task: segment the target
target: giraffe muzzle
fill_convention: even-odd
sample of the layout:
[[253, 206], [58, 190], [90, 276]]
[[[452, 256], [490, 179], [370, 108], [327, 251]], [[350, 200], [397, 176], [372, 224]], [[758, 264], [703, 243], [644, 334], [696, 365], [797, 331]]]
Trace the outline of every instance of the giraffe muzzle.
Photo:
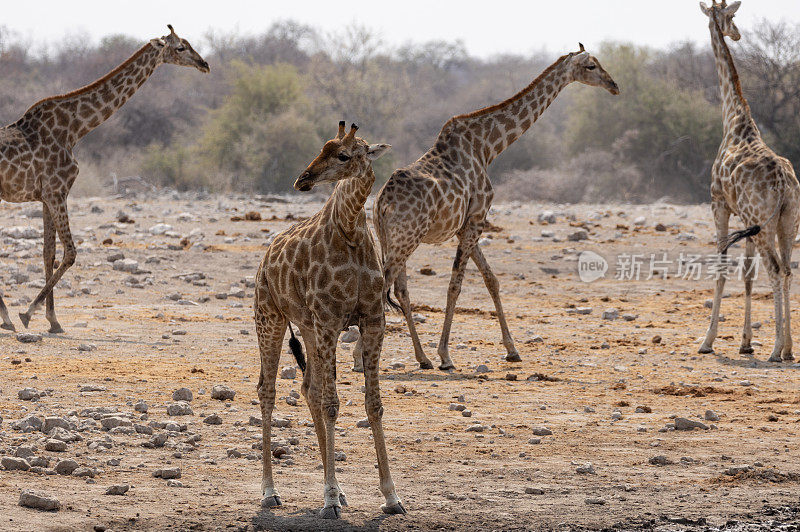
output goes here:
[[314, 177], [308, 172], [304, 172], [295, 182], [293, 186], [296, 190], [305, 192], [310, 191], [315, 183]]

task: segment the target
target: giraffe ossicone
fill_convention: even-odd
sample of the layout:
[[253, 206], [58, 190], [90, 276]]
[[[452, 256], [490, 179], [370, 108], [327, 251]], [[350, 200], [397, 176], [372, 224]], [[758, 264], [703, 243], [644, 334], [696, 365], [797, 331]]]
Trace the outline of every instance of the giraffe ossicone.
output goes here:
[[[406, 264], [408, 258], [421, 243], [442, 243], [456, 236], [458, 244], [448, 291], [444, 322], [438, 348], [442, 370], [452, 369], [454, 365], [449, 355], [448, 346], [451, 325], [467, 262], [472, 259], [480, 271], [495, 306], [508, 362], [520, 360], [507, 324], [500, 299], [499, 284], [478, 244], [494, 194], [487, 170], [492, 161], [531, 126], [564, 88], [574, 82], [603, 88], [614, 95], [619, 93], [618, 86], [597, 60], [579, 44], [579, 50], [560, 57], [525, 88], [510, 98], [496, 105], [453, 117], [444, 124], [433, 146], [414, 163], [395, 171], [379, 193], [375, 203], [373, 221], [381, 246], [386, 291], [394, 289], [409, 328], [416, 359], [422, 369], [434, 367], [423, 351], [415, 326], [407, 287]], [[354, 350], [355, 370], [359, 369], [359, 344]]]
[[[67, 197], [78, 174], [78, 165], [73, 155], [73, 148], [79, 140], [106, 120], [134, 94], [160, 64], [166, 63], [197, 68], [202, 72], [209, 72], [209, 65], [185, 39], [179, 38], [170, 25], [170, 34], [150, 41], [119, 66], [98, 80], [72, 92], [43, 99], [33, 105], [15, 122], [0, 129], [0, 199], [9, 202], [41, 201], [43, 205], [43, 253], [45, 276], [45, 285], [31, 303], [26, 312], [18, 314], [26, 329], [34, 313], [45, 303], [51, 333], [63, 332], [54, 311], [53, 288], [76, 260], [76, 251], [69, 225]], [[7, 330], [16, 330], [0, 295], [0, 327]], [[54, 273], [56, 234], [64, 247], [64, 255]]]
[[[358, 128], [354, 123], [346, 134], [343, 120], [334, 138], [325, 143], [320, 153], [294, 183], [295, 190], [306, 191], [321, 183], [336, 183], [333, 192], [319, 212], [276, 236], [267, 250], [256, 275], [254, 308], [261, 363], [258, 391], [262, 417], [262, 507], [280, 506], [282, 502], [274, 486], [270, 456], [271, 418], [275, 403], [277, 372], [287, 325], [292, 335], [290, 346], [301, 368], [306, 365], [301, 389], [310, 409], [321, 452], [324, 471], [324, 504], [320, 515], [325, 518], [339, 518], [346, 499], [335, 477], [334, 429], [339, 410], [339, 400], [336, 388], [336, 348], [340, 332], [353, 324], [359, 326], [364, 349], [365, 406], [376, 449], [380, 489], [386, 500], [382, 508], [386, 514], [405, 513], [391, 478], [382, 424], [383, 409], [379, 389], [378, 366], [385, 329], [383, 279], [381, 265], [367, 225], [364, 205], [375, 181], [371, 163], [391, 147], [387, 144], [370, 144], [355, 135]], [[307, 362], [289, 323], [295, 324], [300, 331], [308, 357]]]

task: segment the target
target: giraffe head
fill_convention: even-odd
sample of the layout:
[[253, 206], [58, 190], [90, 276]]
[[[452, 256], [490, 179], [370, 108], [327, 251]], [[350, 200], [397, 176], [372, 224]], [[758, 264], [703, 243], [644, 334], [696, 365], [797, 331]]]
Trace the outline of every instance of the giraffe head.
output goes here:
[[620, 91], [618, 85], [604, 69], [596, 58], [585, 51], [583, 44], [579, 43], [579, 51], [568, 54], [566, 60], [568, 63], [570, 74], [574, 80], [588, 85], [604, 88], [614, 95], [618, 95]]
[[352, 123], [350, 131], [345, 134], [345, 122], [340, 120], [337, 136], [325, 143], [320, 154], [310, 163], [306, 169], [298, 178], [294, 184], [295, 189], [301, 191], [307, 191], [312, 189], [314, 185], [321, 183], [328, 183], [350, 178], [365, 179], [373, 175], [368, 170], [372, 163], [392, 147], [387, 144], [369, 144], [361, 138], [354, 136], [359, 127]]
[[741, 1], [736, 1], [727, 6], [727, 0], [723, 0], [718, 4], [716, 0], [712, 0], [712, 7], [707, 6], [704, 2], [700, 2], [701, 11], [720, 27], [719, 28], [723, 35], [728, 37], [735, 41], [739, 41], [741, 35], [733, 20], [734, 15], [741, 5]]
[[193, 48], [187, 40], [179, 37], [175, 32], [171, 24], [167, 24], [171, 34], [150, 41], [153, 46], [162, 51], [162, 56], [163, 62], [183, 66], [194, 67], [204, 73], [208, 73], [210, 69], [208, 64]]

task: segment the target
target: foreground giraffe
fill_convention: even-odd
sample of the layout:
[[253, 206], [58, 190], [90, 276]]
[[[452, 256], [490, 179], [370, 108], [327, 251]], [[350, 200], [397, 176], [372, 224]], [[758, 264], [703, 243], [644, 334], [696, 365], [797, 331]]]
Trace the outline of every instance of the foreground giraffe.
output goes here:
[[[26, 328], [32, 316], [46, 299], [46, 315], [52, 333], [64, 332], [54, 312], [53, 288], [76, 259], [76, 249], [71, 236], [67, 208], [67, 196], [78, 174], [78, 165], [71, 151], [78, 141], [106, 120], [132, 96], [161, 63], [167, 63], [194, 67], [204, 73], [209, 71], [209, 66], [187, 41], [177, 36], [170, 25], [170, 35], [150, 41], [119, 66], [97, 81], [73, 92], [44, 99], [31, 106], [20, 119], [0, 130], [0, 199], [10, 202], [42, 201], [43, 207], [43, 252], [46, 283], [25, 313], [18, 314]], [[3, 329], [16, 330], [0, 295], [0, 315]], [[64, 249], [63, 259], [54, 273], [56, 233]]]
[[[256, 275], [255, 317], [261, 360], [261, 370], [258, 388], [262, 416], [263, 448], [262, 506], [280, 507], [281, 501], [273, 483], [270, 452], [272, 411], [274, 407], [276, 376], [287, 324], [291, 334], [290, 346], [304, 374], [302, 388], [310, 409], [319, 443], [324, 469], [324, 505], [320, 515], [324, 518], [338, 518], [346, 499], [335, 477], [334, 448], [334, 426], [340, 409], [336, 387], [336, 347], [340, 332], [351, 325], [358, 325], [363, 339], [366, 413], [371, 427], [377, 455], [380, 489], [386, 500], [383, 511], [390, 514], [405, 513], [390, 475], [381, 418], [383, 414], [378, 381], [378, 366], [385, 326], [382, 271], [366, 221], [364, 205], [375, 181], [371, 163], [391, 147], [385, 144], [369, 145], [356, 135], [355, 123], [345, 136], [345, 122], [340, 122], [338, 136], [326, 142], [321, 152], [294, 183], [296, 190], [307, 191], [319, 183], [337, 183], [331, 196], [318, 213], [277, 236], [267, 251]], [[308, 353], [308, 367], [299, 344], [288, 322], [294, 322], [300, 330]]]
[[[413, 321], [406, 276], [406, 260], [421, 243], [442, 243], [456, 235], [459, 241], [448, 291], [445, 319], [438, 348], [442, 371], [454, 367], [448, 351], [450, 329], [467, 262], [471, 258], [479, 269], [496, 308], [508, 361], [520, 360], [508, 327], [499, 295], [499, 284], [477, 243], [486, 222], [486, 216], [493, 200], [493, 190], [487, 174], [488, 165], [530, 127], [566, 86], [575, 81], [604, 88], [613, 94], [619, 94], [618, 86], [595, 58], [586, 52], [581, 44], [580, 51], [562, 56], [522, 91], [499, 104], [449, 119], [442, 128], [433, 147], [415, 162], [394, 172], [377, 197], [374, 210], [374, 225], [380, 242], [384, 264], [384, 275], [387, 292], [394, 288], [411, 334], [416, 358], [421, 368], [429, 369], [433, 366], [424, 353]], [[353, 357], [358, 370], [358, 347]]]
[[[741, 3], [737, 1], [728, 6], [724, 1], [718, 5], [715, 0], [711, 7], [701, 2], [701, 10], [709, 19], [709, 25], [720, 85], [723, 113], [723, 139], [712, 169], [711, 184], [712, 209], [717, 235], [717, 247], [720, 254], [725, 255], [729, 246], [746, 237], [745, 316], [740, 354], [752, 354], [751, 300], [754, 252], [756, 247], [765, 263], [773, 289], [776, 333], [774, 348], [768, 361], [793, 360], [790, 315], [791, 254], [798, 227], [800, 188], [791, 163], [786, 159], [775, 154], [763, 141], [742, 91], [737, 71], [724, 37], [739, 41], [740, 33], [732, 20]], [[721, 300], [726, 278], [723, 273], [716, 282], [710, 326], [698, 352], [711, 354], [717, 333]], [[730, 214], [738, 215], [748, 229], [727, 234]]]

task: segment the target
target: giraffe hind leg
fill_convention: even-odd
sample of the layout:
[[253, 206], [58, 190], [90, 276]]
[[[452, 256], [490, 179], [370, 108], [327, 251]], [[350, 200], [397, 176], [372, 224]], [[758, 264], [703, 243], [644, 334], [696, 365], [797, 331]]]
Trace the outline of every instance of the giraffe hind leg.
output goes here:
[[747, 238], [745, 245], [744, 276], [745, 299], [743, 331], [742, 336], [742, 342], [739, 350], [740, 354], [752, 354], [754, 351], [751, 345], [752, 338], [751, 309], [751, 300], [755, 261], [754, 257], [755, 249], [755, 245], [751, 238]]
[[[46, 204], [43, 205], [43, 225], [44, 229], [43, 240], [43, 254], [45, 277], [46, 282], [52, 277], [55, 260], [56, 244], [55, 239], [56, 235], [51, 216]], [[53, 289], [47, 294], [46, 301], [46, 317], [50, 323], [50, 327], [49, 332], [55, 334], [64, 332], [55, 315]]]

